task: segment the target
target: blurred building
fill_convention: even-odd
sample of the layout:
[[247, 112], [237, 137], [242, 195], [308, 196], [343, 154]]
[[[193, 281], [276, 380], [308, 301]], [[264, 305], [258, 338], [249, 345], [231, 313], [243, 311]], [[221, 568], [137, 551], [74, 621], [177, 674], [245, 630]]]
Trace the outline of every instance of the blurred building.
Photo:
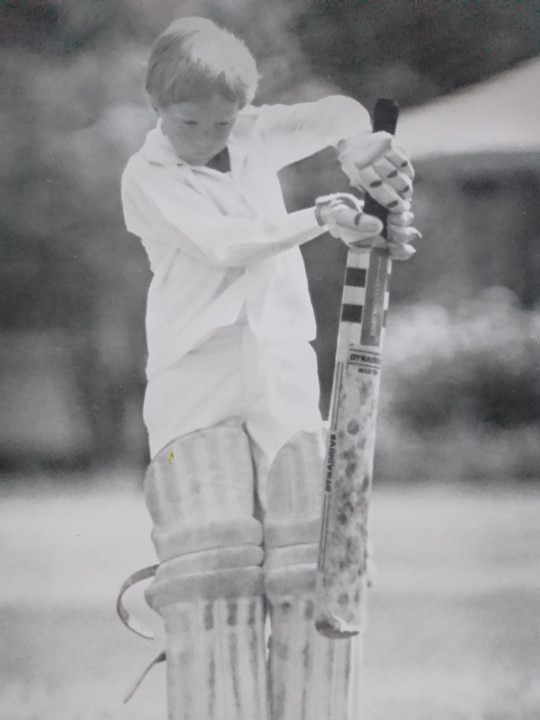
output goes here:
[[395, 288], [399, 296], [408, 299], [443, 299], [448, 302], [463, 295], [472, 295], [482, 288], [497, 285], [506, 287], [513, 291], [524, 306], [531, 307], [540, 299], [540, 77], [540, 59], [536, 58], [478, 85], [403, 113], [399, 123], [398, 137], [411, 152], [418, 172], [414, 209], [423, 234], [422, 251], [408, 269], [405, 285]]

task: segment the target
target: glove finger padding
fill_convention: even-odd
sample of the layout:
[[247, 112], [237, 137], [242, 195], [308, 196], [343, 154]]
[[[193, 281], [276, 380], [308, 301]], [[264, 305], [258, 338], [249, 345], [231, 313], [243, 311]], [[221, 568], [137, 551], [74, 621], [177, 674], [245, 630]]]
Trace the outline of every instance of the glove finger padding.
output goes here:
[[411, 224], [414, 222], [414, 215], [409, 209], [399, 213], [389, 213], [387, 219], [387, 232], [388, 240], [403, 244], [412, 242], [421, 237], [421, 233]]
[[405, 244], [397, 243], [393, 241], [387, 241], [386, 246], [389, 252], [391, 259], [395, 261], [404, 261], [410, 259], [416, 252], [415, 248], [409, 244]]
[[374, 240], [381, 232], [384, 224], [377, 218], [363, 213], [363, 202], [352, 195], [345, 193], [337, 193], [332, 195], [319, 197], [316, 201], [316, 214], [320, 224], [327, 226], [329, 232], [332, 236], [340, 239], [349, 246], [362, 247], [368, 251]]
[[415, 217], [413, 212], [410, 210], [411, 206], [410, 202], [406, 205], [406, 209], [400, 212], [396, 212], [388, 213], [388, 225], [393, 227], [395, 226], [406, 227], [412, 225]]
[[410, 227], [403, 227], [397, 226], [393, 227], [388, 224], [388, 241], [403, 245], [412, 243], [421, 236], [416, 228]]
[[421, 238], [421, 234], [412, 224], [414, 220], [414, 214], [408, 209], [399, 213], [389, 213], [387, 221], [387, 246], [393, 260], [407, 260], [415, 254], [416, 250], [411, 244], [417, 239]]
[[349, 140], [343, 141], [338, 145], [339, 153], [338, 157], [342, 168], [353, 186], [364, 189], [381, 205], [391, 211], [403, 211], [412, 196], [412, 181], [414, 177], [414, 171], [406, 153], [395, 144], [393, 136], [384, 132], [364, 133]]
[[415, 176], [414, 168], [405, 149], [400, 146], [393, 141], [390, 149], [386, 155], [386, 158], [402, 173], [412, 181], [414, 180]]
[[385, 156], [375, 162], [371, 167], [374, 171], [377, 178], [373, 182], [377, 188], [377, 183], [387, 184], [394, 189], [403, 200], [411, 201], [413, 192], [412, 181], [408, 175], [397, 168]]
[[363, 202], [351, 194], [345, 193], [338, 193], [320, 197], [316, 201], [316, 214], [320, 224], [326, 225], [331, 235], [342, 240], [348, 247], [358, 252], [367, 252], [375, 245], [388, 248], [391, 259], [401, 261], [409, 259], [416, 251], [410, 243], [422, 236], [416, 228], [412, 227], [414, 216], [410, 209], [410, 201], [403, 201], [403, 207], [401, 211], [388, 213], [387, 228], [387, 241], [382, 236], [383, 224], [379, 219], [371, 215], [363, 213]]
[[339, 237], [347, 246], [368, 251], [372, 247], [375, 240], [380, 234], [382, 230], [382, 222], [377, 218], [373, 216], [365, 214], [357, 214], [355, 226], [351, 226], [349, 219], [350, 215], [350, 211], [347, 213], [338, 213], [338, 225]]

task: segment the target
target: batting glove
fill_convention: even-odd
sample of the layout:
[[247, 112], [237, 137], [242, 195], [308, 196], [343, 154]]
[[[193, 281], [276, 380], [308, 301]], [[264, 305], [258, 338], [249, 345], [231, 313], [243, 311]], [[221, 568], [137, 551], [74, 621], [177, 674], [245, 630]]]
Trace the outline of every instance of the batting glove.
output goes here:
[[416, 252], [410, 243], [420, 236], [419, 232], [411, 226], [414, 216], [410, 209], [410, 203], [406, 203], [404, 212], [388, 213], [387, 229], [388, 241], [382, 239], [383, 223], [377, 218], [363, 212], [363, 202], [352, 195], [345, 193], [338, 193], [316, 198], [316, 216], [319, 224], [327, 227], [330, 234], [334, 237], [339, 238], [349, 247], [359, 252], [367, 252], [375, 245], [388, 248], [392, 260], [407, 260]]
[[381, 205], [391, 212], [402, 212], [407, 210], [407, 204], [412, 198], [414, 170], [406, 152], [396, 144], [393, 136], [386, 132], [369, 133], [365, 132], [352, 138], [338, 142], [338, 158], [343, 171], [349, 179], [352, 186], [366, 191]]
[[322, 226], [326, 226], [330, 234], [334, 237], [339, 238], [349, 246], [363, 248], [367, 251], [371, 248], [373, 241], [383, 231], [383, 224], [378, 218], [363, 213], [363, 203], [351, 194], [345, 193], [337, 193], [316, 198], [315, 210], [317, 221]]

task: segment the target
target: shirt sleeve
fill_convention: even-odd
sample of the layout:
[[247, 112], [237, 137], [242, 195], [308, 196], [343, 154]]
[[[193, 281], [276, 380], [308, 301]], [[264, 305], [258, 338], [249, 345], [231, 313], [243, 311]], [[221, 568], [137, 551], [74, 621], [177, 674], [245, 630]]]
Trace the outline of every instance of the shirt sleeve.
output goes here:
[[338, 95], [326, 97], [317, 101], [287, 105], [278, 104], [260, 107], [255, 128], [269, 152], [269, 156], [277, 169], [279, 169], [311, 155], [329, 146], [335, 146], [341, 141], [362, 132], [371, 132], [371, 120], [368, 112], [361, 104], [349, 97]]
[[221, 214], [210, 200], [193, 188], [181, 182], [171, 183], [167, 169], [159, 166], [138, 167], [135, 172], [133, 166], [129, 164], [122, 177], [122, 200], [125, 222], [128, 230], [142, 239], [144, 244], [155, 242], [168, 245], [185, 252], [196, 259], [218, 267], [231, 267], [246, 266], [298, 246], [320, 235], [325, 230], [317, 223], [313, 208], [293, 212], [273, 223], [257, 218], [233, 217]]

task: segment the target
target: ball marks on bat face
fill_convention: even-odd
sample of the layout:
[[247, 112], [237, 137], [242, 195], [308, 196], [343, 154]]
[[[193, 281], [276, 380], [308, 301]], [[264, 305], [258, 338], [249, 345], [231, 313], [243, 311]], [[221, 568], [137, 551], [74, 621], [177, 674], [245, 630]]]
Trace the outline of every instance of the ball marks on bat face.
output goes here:
[[369, 473], [365, 473], [362, 479], [361, 488], [363, 492], [365, 492], [370, 489], [371, 481], [370, 475]]
[[341, 525], [345, 525], [349, 523], [351, 519], [354, 519], [357, 507], [357, 503], [354, 492], [349, 492], [345, 491], [340, 494], [339, 501], [339, 510], [336, 516], [337, 521]]
[[356, 472], [358, 465], [358, 455], [355, 448], [353, 447], [343, 452], [343, 457], [346, 463], [345, 468], [345, 476], [349, 479], [353, 478]]
[[357, 556], [359, 548], [358, 542], [356, 537], [347, 536], [344, 541], [344, 552], [339, 562], [338, 566], [340, 571], [343, 572], [357, 564]]
[[366, 380], [363, 376], [358, 385], [359, 401], [360, 407], [368, 408], [369, 406], [371, 409], [371, 404], [375, 398], [376, 392], [375, 384], [371, 378]]
[[360, 425], [357, 419], [355, 418], [354, 418], [348, 422], [347, 427], [347, 431], [349, 435], [357, 435], [360, 429]]
[[356, 443], [355, 448], [356, 452], [361, 453], [363, 453], [364, 450], [367, 442], [367, 438], [366, 433], [362, 432], [362, 433], [356, 436]]

